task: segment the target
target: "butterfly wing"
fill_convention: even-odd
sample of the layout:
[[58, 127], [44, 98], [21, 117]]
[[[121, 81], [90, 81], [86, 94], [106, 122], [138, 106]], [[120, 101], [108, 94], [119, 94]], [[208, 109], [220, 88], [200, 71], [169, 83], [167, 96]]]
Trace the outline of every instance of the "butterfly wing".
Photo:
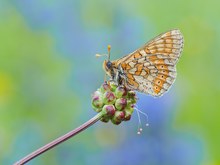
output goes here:
[[176, 64], [181, 54], [183, 47], [183, 36], [179, 30], [175, 29], [162, 34], [153, 39], [147, 43], [142, 47], [138, 49], [132, 53], [119, 59], [113, 62], [119, 67], [120, 66], [124, 72], [125, 76], [125, 85], [131, 89], [148, 94], [155, 96], [159, 96], [163, 95], [167, 91], [168, 91], [171, 86], [176, 78]]

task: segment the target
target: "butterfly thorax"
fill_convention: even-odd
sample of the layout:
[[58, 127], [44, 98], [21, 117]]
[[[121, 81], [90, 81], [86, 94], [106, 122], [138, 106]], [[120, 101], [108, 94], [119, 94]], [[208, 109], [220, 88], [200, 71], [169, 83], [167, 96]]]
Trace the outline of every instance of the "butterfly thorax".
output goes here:
[[123, 84], [124, 74], [123, 70], [122, 70], [120, 65], [117, 65], [115, 61], [104, 60], [103, 64], [103, 68], [106, 73], [110, 78], [112, 80], [119, 85], [122, 85]]

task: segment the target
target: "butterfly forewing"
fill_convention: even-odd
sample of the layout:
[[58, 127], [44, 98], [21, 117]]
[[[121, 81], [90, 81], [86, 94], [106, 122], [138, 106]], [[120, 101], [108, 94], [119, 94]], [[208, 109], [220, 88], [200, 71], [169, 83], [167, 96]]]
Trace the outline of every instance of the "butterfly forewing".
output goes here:
[[147, 43], [142, 47], [138, 49], [132, 53], [117, 60], [113, 61], [117, 67], [121, 67], [123, 69], [125, 76], [125, 85], [131, 89], [148, 94], [155, 96], [160, 96], [164, 94], [170, 87], [173, 83], [176, 77], [176, 64], [180, 56], [183, 46], [183, 37], [179, 30], [172, 30], [158, 36]]

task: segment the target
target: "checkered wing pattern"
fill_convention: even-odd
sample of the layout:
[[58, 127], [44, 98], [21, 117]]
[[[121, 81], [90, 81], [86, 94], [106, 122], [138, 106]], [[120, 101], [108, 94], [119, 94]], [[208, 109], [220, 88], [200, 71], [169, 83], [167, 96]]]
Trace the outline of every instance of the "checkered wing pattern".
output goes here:
[[171, 86], [174, 82], [176, 78], [177, 73], [176, 72], [176, 64], [180, 57], [183, 47], [183, 36], [179, 30], [175, 29], [164, 33], [158, 36], [147, 43], [142, 47], [138, 49], [132, 53], [112, 62], [118, 67], [122, 67], [120, 68], [123, 69], [125, 76], [125, 85], [129, 88], [147, 94], [157, 97], [157, 96], [161, 96], [167, 91], [168, 91]]

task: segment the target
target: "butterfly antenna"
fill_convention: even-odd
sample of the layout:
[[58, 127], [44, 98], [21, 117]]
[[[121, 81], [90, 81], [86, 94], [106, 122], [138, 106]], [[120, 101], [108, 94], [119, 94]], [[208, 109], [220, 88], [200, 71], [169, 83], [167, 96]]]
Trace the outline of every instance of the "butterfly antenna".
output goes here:
[[110, 58], [110, 55], [111, 45], [108, 45], [108, 54], [96, 54], [95, 56], [98, 58], [103, 56], [107, 56], [109, 62]]
[[111, 45], [108, 45], [108, 61], [110, 61], [110, 55]]
[[107, 56], [108, 58], [108, 55], [106, 54], [96, 54], [95, 56], [98, 58], [103, 56]]

